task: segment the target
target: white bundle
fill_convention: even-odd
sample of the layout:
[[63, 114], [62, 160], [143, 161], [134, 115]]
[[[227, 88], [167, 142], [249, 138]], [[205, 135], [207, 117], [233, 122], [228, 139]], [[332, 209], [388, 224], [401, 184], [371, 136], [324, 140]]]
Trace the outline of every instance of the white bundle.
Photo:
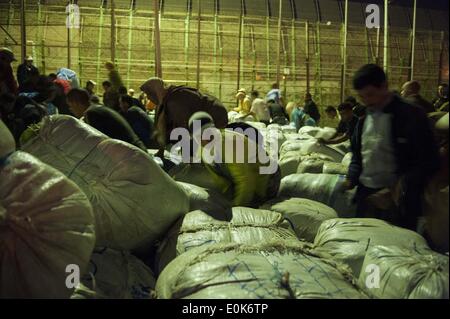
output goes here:
[[449, 299], [449, 256], [438, 254], [429, 249], [421, 247], [413, 250], [394, 246], [375, 246], [368, 250], [366, 254], [361, 273], [357, 284], [370, 295], [376, 298], [389, 299]]
[[324, 299], [362, 299], [367, 297], [355, 284], [355, 280], [347, 267], [332, 260], [329, 255], [315, 252], [305, 243], [286, 241], [280, 241], [254, 245], [231, 244], [225, 245], [218, 244], [194, 249], [176, 258], [163, 272], [158, 279], [156, 289], [157, 298], [164, 299], [182, 298], [187, 299]]
[[218, 243], [223, 244], [229, 243], [248, 244], [255, 244], [262, 243], [274, 240], [291, 239], [296, 239], [295, 235], [288, 222], [286, 222], [281, 214], [274, 212], [241, 207], [235, 207], [232, 211], [232, 215], [231, 219], [225, 220], [219, 220], [201, 211], [197, 211], [191, 212], [184, 216], [171, 230], [160, 246], [158, 253], [158, 268], [160, 272], [168, 263], [176, 257], [194, 248]]
[[177, 218], [188, 211], [189, 205], [187, 195], [145, 152], [127, 143], [109, 138], [81, 121], [69, 116], [60, 115], [44, 118], [38, 134], [26, 143], [23, 148], [46, 163], [58, 169], [75, 182], [86, 194], [93, 206], [96, 223], [97, 245], [127, 250], [150, 244], [162, 235]]
[[61, 173], [28, 154], [21, 152], [15, 152], [5, 160], [4, 164], [0, 166], [0, 298], [68, 298], [73, 290], [72, 283], [85, 272], [95, 244], [94, 219], [91, 206], [87, 198], [78, 187]]
[[414, 249], [417, 247], [428, 247], [425, 239], [417, 233], [391, 225], [384, 221], [375, 219], [334, 219], [323, 222], [318, 232], [314, 242], [315, 247], [321, 247], [334, 256], [338, 260], [347, 264], [352, 268], [356, 277], [358, 277], [361, 271], [365, 271], [362, 266], [367, 250], [372, 247], [379, 245], [400, 247], [410, 249]]
[[97, 247], [94, 252], [91, 258], [88, 272], [81, 280], [81, 282], [70, 299], [150, 299], [155, 288], [156, 281], [152, 272], [144, 263], [129, 253], [124, 251], [117, 251], [106, 248]]
[[294, 174], [283, 178], [280, 185], [279, 196], [290, 198], [291, 197], [305, 198], [319, 202], [335, 209], [339, 216], [340, 217], [355, 217], [356, 213], [356, 205], [353, 204], [354, 190], [352, 191], [343, 192], [341, 188], [344, 181], [345, 177], [341, 175], [319, 174]]
[[291, 198], [289, 199], [277, 199], [265, 204], [260, 208], [274, 211], [279, 213], [292, 224], [292, 226], [298, 238], [309, 242], [313, 242], [316, 236], [318, 229], [325, 220], [334, 219], [338, 217], [337, 213], [331, 208], [321, 203], [306, 199], [300, 198]]

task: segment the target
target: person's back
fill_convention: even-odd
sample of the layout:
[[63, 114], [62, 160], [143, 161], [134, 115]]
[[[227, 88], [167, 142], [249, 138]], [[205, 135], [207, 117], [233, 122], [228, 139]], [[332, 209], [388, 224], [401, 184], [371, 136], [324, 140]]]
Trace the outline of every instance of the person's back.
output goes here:
[[315, 102], [311, 99], [312, 100], [305, 101], [304, 110], [304, 112], [311, 116], [317, 124], [320, 120], [321, 116], [317, 106]]
[[268, 92], [266, 96], [266, 101], [274, 100], [276, 103], [281, 104], [281, 92], [278, 88], [274, 88]]
[[152, 138], [153, 128], [153, 122], [147, 114], [143, 110], [136, 106], [133, 106], [128, 109], [128, 111], [122, 114], [130, 125], [136, 134], [145, 145], [148, 148], [157, 148], [157, 145], [153, 142]]
[[267, 104], [263, 99], [259, 98], [255, 98], [252, 103], [252, 107], [251, 112], [254, 112], [258, 121], [263, 122], [267, 124], [270, 120], [270, 113]]
[[426, 100], [419, 94], [415, 95], [412, 95], [406, 98], [406, 100], [412, 104], [416, 105], [420, 107], [427, 113], [432, 113], [436, 111], [432, 103], [431, 103]]
[[212, 115], [216, 128], [225, 128], [228, 123], [228, 114], [224, 105], [216, 98], [206, 94], [202, 94], [199, 90], [184, 86], [172, 86], [168, 88], [168, 92], [163, 101], [161, 106], [157, 110], [157, 119], [162, 111], [165, 113], [166, 120], [166, 141], [168, 141], [172, 130], [176, 128], [188, 128], [188, 123], [190, 118], [194, 113], [202, 111]]
[[289, 122], [287, 115], [285, 112], [283, 106], [278, 103], [272, 100], [271, 99], [268, 103], [268, 107], [271, 119], [272, 119], [271, 123], [273, 123], [281, 125], [287, 125]]
[[[261, 174], [261, 167], [268, 167], [269, 163], [262, 164], [259, 152], [263, 151], [257, 144], [246, 136], [237, 132], [226, 130], [220, 130], [222, 139], [222, 154], [221, 163], [209, 165], [205, 165], [216, 181], [218, 185], [221, 185], [223, 194], [232, 194], [234, 206], [258, 207], [263, 202], [271, 198], [277, 193], [279, 185], [278, 167], [275, 168], [276, 172], [272, 174]], [[231, 150], [226, 147], [231, 144], [234, 149]], [[243, 148], [238, 148], [243, 139]], [[244, 161], [238, 161], [239, 157]]]
[[306, 126], [310, 126], [315, 127], [316, 123], [313, 118], [312, 118], [307, 114], [300, 108], [295, 108], [292, 113], [291, 116], [292, 121], [290, 122], [294, 123], [297, 133], [302, 127]]
[[144, 151], [148, 150], [144, 144], [134, 132], [132, 128], [124, 118], [117, 112], [107, 107], [96, 105], [91, 105], [85, 113], [84, 119], [86, 123], [90, 125], [111, 138], [121, 140], [136, 146]]

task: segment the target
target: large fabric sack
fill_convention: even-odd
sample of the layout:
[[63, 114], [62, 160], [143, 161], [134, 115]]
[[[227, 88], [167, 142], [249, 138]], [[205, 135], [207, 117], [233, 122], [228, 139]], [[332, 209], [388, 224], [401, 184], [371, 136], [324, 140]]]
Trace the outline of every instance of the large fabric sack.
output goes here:
[[328, 162], [332, 162], [332, 158], [328, 156], [322, 154], [312, 153], [312, 154], [301, 156], [299, 165], [297, 169], [297, 173], [299, 174], [308, 173], [319, 174], [323, 172], [324, 165]]
[[283, 134], [296, 134], [297, 132], [295, 126], [287, 125], [283, 125], [282, 127], [281, 125], [281, 130]]
[[175, 181], [180, 182], [191, 184], [201, 187], [205, 189], [214, 191], [220, 193], [222, 192], [220, 185], [217, 185], [211, 177], [211, 173], [207, 170], [204, 164], [200, 163], [184, 163], [177, 166], [170, 170], [168, 173]]
[[324, 162], [323, 165], [323, 174], [328, 174], [347, 175], [349, 167], [345, 165], [340, 163], [328, 162]]
[[423, 209], [425, 217], [425, 229], [432, 243], [434, 248], [442, 252], [449, 252], [449, 185], [443, 185], [435, 178], [428, 183], [424, 193], [424, 207]]
[[304, 135], [309, 135], [314, 138], [319, 139], [321, 138], [327, 140], [333, 137], [333, 136], [336, 132], [336, 129], [327, 127], [326, 128], [314, 127], [310, 127], [306, 126], [301, 128], [300, 129], [298, 133]]
[[292, 197], [305, 198], [320, 202], [332, 208], [338, 213], [339, 217], [356, 217], [356, 207], [352, 202], [355, 191], [342, 192], [341, 187], [345, 177], [340, 175], [320, 174], [293, 174], [282, 179], [278, 196], [291, 198]]
[[173, 226], [161, 244], [158, 250], [157, 265], [155, 268], [161, 272], [168, 263], [178, 256], [196, 247], [205, 246], [219, 243], [222, 244], [232, 243], [243, 244], [253, 244], [262, 243], [274, 240], [292, 239], [296, 239], [295, 234], [290, 225], [281, 214], [274, 212], [241, 207], [235, 207], [232, 211], [232, 216], [230, 220], [219, 220], [201, 211], [196, 211], [188, 213]]
[[333, 298], [346, 299], [350, 298], [355, 299], [368, 297], [356, 287], [355, 282], [347, 267], [333, 261], [328, 255], [315, 252], [305, 243], [285, 241], [255, 245], [245, 245], [233, 244], [223, 245], [217, 244], [202, 248], [196, 248], [176, 258], [163, 272], [158, 279], [156, 289], [157, 296], [161, 299], [181, 298], [190, 299], [309, 299], [329, 299]]
[[0, 120], [0, 162], [3, 157], [4, 157], [15, 151], [16, 147], [14, 138], [9, 130], [4, 123]]
[[298, 167], [301, 161], [301, 156], [297, 153], [299, 152], [291, 151], [293, 152], [289, 152], [285, 153], [280, 157], [279, 164], [280, 169], [282, 178], [294, 174], [298, 173], [297, 172]]
[[277, 158], [281, 147], [286, 140], [282, 131], [281, 128], [273, 128], [261, 132], [264, 142], [264, 147], [266, 151], [271, 158]]
[[248, 124], [259, 130], [264, 129], [266, 129], [266, 124], [265, 124], [261, 122], [248, 122]]
[[0, 298], [68, 298], [73, 291], [72, 287], [66, 285], [66, 279], [71, 274], [66, 272], [66, 267], [74, 264], [82, 275], [85, 271], [95, 244], [94, 219], [91, 206], [87, 198], [78, 187], [61, 173], [28, 154], [21, 152], [15, 152], [0, 165]]
[[96, 223], [97, 246], [104, 246], [117, 249], [129, 250], [150, 244], [163, 234], [177, 218], [188, 211], [189, 205], [187, 195], [146, 153], [131, 145], [121, 141], [111, 139], [84, 123], [72, 117], [59, 115], [45, 118], [36, 136], [23, 146], [24, 150], [34, 155], [46, 163], [58, 169], [71, 179], [82, 189], [89, 199], [93, 207]]
[[71, 298], [74, 299], [150, 299], [155, 288], [156, 281], [152, 272], [144, 263], [129, 253], [130, 252], [118, 251], [101, 247], [97, 247], [92, 255], [89, 266], [89, 272], [82, 278], [80, 283]]
[[[449, 257], [436, 253], [431, 250], [421, 248], [413, 250], [392, 246], [374, 246], [367, 253], [364, 261], [361, 274], [358, 281], [358, 285], [370, 295], [376, 298], [389, 299], [449, 299]], [[378, 269], [376, 274], [374, 271], [374, 264]], [[374, 273], [378, 278], [373, 278]], [[379, 282], [374, 281], [379, 278]]]
[[344, 157], [341, 162], [341, 164], [346, 166], [349, 167], [351, 163], [353, 154], [350, 152], [348, 153], [344, 156]]
[[345, 154], [351, 152], [351, 145], [350, 140], [347, 141], [339, 144], [333, 145], [329, 145], [333, 148], [336, 149], [341, 152]]
[[216, 219], [225, 220], [231, 218], [231, 212], [232, 204], [230, 200], [229, 200], [219, 193], [191, 184], [181, 182], [177, 182], [184, 190], [188, 195], [190, 205], [189, 206], [189, 212], [197, 210], [200, 210], [208, 214], [216, 217]]
[[360, 274], [365, 256], [368, 249], [376, 245], [394, 246], [412, 249], [416, 247], [428, 247], [425, 239], [417, 233], [409, 230], [393, 226], [384, 221], [375, 219], [334, 219], [323, 222], [319, 229], [314, 242], [315, 247], [324, 248], [338, 260], [347, 264], [351, 267], [356, 277]]
[[292, 151], [297, 151], [300, 155], [304, 156], [305, 155], [309, 155], [315, 153], [321, 154], [330, 157], [335, 162], [340, 163], [344, 157], [345, 153], [335, 148], [320, 143], [314, 139], [308, 140], [289, 140], [283, 143], [280, 148], [280, 158], [285, 153]]
[[259, 208], [277, 212], [290, 222], [298, 238], [309, 242], [313, 242], [320, 226], [325, 220], [334, 219], [338, 217], [337, 213], [331, 208], [321, 203], [306, 199], [300, 198], [292, 198], [288, 199], [277, 199], [266, 203]]

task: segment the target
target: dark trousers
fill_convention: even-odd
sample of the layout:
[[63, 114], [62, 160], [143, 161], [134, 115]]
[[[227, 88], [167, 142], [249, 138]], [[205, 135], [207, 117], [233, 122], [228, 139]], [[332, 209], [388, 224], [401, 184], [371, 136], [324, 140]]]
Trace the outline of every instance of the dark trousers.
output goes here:
[[360, 184], [357, 189], [354, 201], [357, 206], [357, 218], [374, 218], [384, 220], [391, 223], [395, 223], [397, 213], [395, 209], [386, 210], [382, 210], [376, 207], [368, 201], [368, 197], [382, 190], [383, 189], [375, 189], [366, 187]]
[[418, 212], [421, 208], [416, 206], [421, 204], [419, 199], [420, 194], [416, 194], [416, 196], [410, 193], [406, 196], [400, 199], [400, 206], [387, 210], [382, 210], [373, 206], [367, 199], [370, 196], [380, 191], [382, 189], [375, 189], [366, 187], [360, 184], [357, 189], [356, 196], [355, 194], [354, 202], [357, 206], [357, 218], [374, 218], [384, 220], [394, 225], [415, 231], [417, 230]]

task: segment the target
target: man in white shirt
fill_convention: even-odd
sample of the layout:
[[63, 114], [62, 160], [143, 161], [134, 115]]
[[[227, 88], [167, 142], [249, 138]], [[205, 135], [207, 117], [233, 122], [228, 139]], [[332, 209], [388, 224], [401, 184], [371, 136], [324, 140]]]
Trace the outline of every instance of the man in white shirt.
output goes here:
[[252, 115], [254, 115], [257, 120], [258, 121], [263, 123], [267, 125], [269, 125], [270, 121], [270, 113], [266, 103], [263, 99], [259, 98], [259, 92], [255, 90], [251, 92], [251, 97], [252, 105], [250, 113]]

